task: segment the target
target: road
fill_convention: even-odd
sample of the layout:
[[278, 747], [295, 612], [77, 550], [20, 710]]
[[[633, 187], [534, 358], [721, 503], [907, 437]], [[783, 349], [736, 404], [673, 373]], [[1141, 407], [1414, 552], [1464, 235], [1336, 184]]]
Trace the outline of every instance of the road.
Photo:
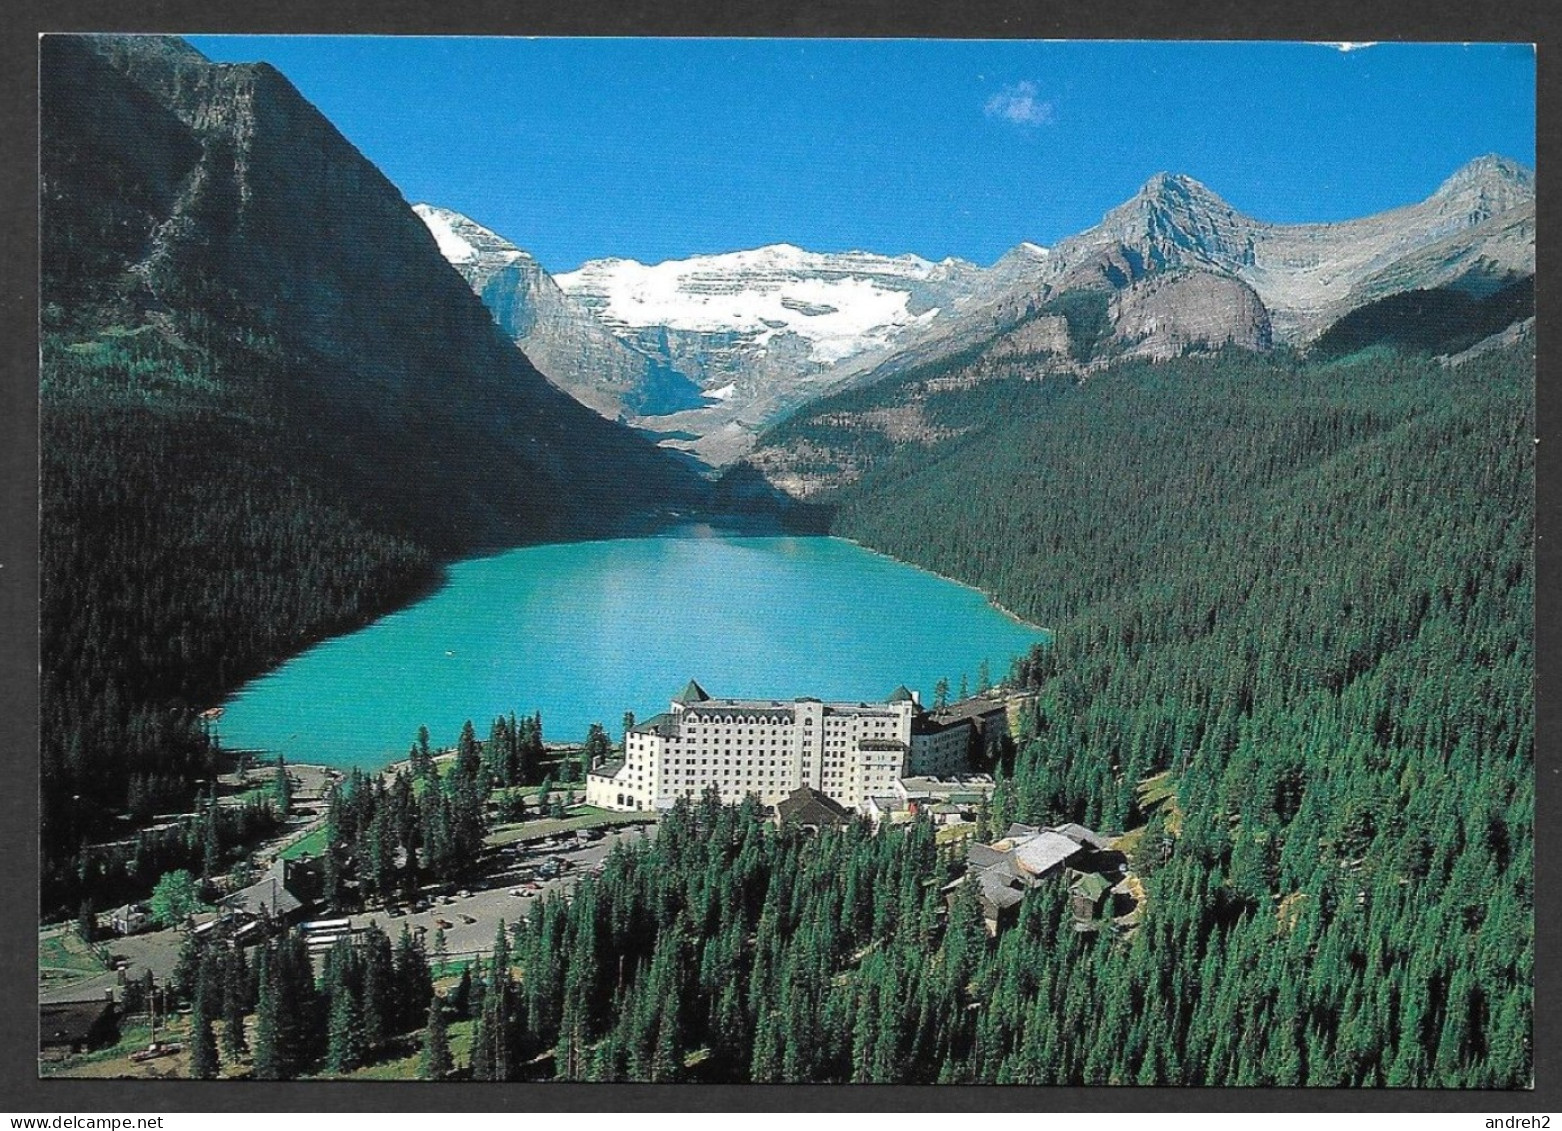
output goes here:
[[[510, 870], [476, 883], [493, 885], [482, 891], [474, 886], [467, 897], [452, 896], [448, 902], [439, 901], [429, 911], [393, 917], [379, 911], [352, 916], [352, 927], [357, 928], [376, 923], [395, 940], [405, 923], [415, 931], [425, 929], [425, 944], [432, 958], [434, 932], [440, 919], [452, 925], [445, 929], [445, 949], [450, 958], [491, 951], [498, 921], [511, 925], [529, 913], [535, 901], [551, 891], [568, 889], [591, 867], [606, 858], [613, 846], [621, 841], [631, 843], [643, 834], [654, 838], [656, 826], [638, 826], [609, 831], [603, 839], [581, 848], [539, 846], [531, 850], [521, 849], [511, 860]], [[557, 880], [538, 881], [540, 889], [536, 896], [517, 897], [510, 893], [522, 885], [513, 870], [523, 865], [536, 866], [556, 854], [570, 861], [570, 866]]]
[[[377, 923], [395, 940], [403, 924], [426, 931], [425, 944], [432, 958], [434, 932], [440, 918], [452, 924], [445, 932], [446, 953], [453, 958], [491, 950], [498, 921], [513, 924], [529, 912], [535, 900], [550, 891], [568, 889], [595, 864], [604, 859], [615, 844], [645, 835], [655, 837], [655, 825], [630, 827], [609, 831], [603, 839], [581, 848], [542, 847], [503, 857], [510, 871], [475, 881], [468, 897], [437, 903], [428, 911], [393, 918], [380, 911], [350, 917], [353, 928]], [[149, 968], [160, 985], [168, 980], [176, 966], [184, 932], [170, 929], [105, 940], [104, 946], [127, 961], [126, 980], [138, 978]], [[554, 854], [567, 858], [572, 864], [558, 879], [541, 883], [538, 896], [516, 897], [510, 893], [521, 884], [512, 871], [523, 865], [538, 865]], [[120, 984], [120, 976], [112, 971], [40, 992], [40, 1002], [94, 999]]]

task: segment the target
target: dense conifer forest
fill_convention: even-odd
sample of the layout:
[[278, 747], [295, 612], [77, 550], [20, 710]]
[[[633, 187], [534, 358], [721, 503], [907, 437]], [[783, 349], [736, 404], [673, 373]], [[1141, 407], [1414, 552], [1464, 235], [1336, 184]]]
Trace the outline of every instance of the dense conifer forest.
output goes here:
[[[1010, 686], [1033, 693], [984, 827], [1077, 820], [1122, 838], [1138, 903], [1131, 916], [1078, 931], [1064, 883], [1043, 884], [1022, 902], [1017, 922], [989, 938], [971, 887], [946, 888], [963, 868], [963, 848], [938, 844], [931, 823], [816, 831], [765, 821], [758, 803], [679, 802], [650, 837], [617, 846], [601, 874], [549, 895], [496, 936], [492, 958], [434, 970], [431, 998], [374, 1005], [391, 980], [419, 979], [420, 957], [390, 955], [388, 939], [333, 955], [319, 983], [289, 975], [297, 943], [273, 943], [247, 994], [291, 994], [307, 1024], [252, 1065], [257, 1075], [336, 1074], [420, 1044], [425, 1078], [1518, 1088], [1530, 1083], [1533, 964], [1531, 354], [1512, 349], [1454, 369], [1385, 353], [1324, 367], [1238, 355], [1115, 368], [1082, 387], [1017, 382], [964, 388], [944, 419], [987, 420], [936, 450], [899, 452], [838, 495], [840, 530], [987, 586], [1008, 604], [1055, 627], [1055, 642], [1015, 661]], [[480, 834], [479, 798], [524, 774], [531, 729], [501, 718], [481, 745], [469, 727], [452, 771], [439, 787], [416, 747], [410, 774], [344, 787], [330, 817], [361, 893], [390, 890], [373, 869], [408, 846], [449, 874]]]
[[[1525, 344], [1454, 366], [1378, 349], [1329, 365], [1244, 355], [1117, 366], [1082, 383], [1009, 377], [921, 396], [922, 411], [955, 439], [893, 446], [857, 430], [853, 412], [939, 375], [916, 373], [899, 389], [868, 389], [819, 406], [773, 433], [870, 469], [835, 495], [835, 532], [982, 587], [1024, 617], [1056, 628], [1055, 646], [1016, 665], [1016, 679], [1038, 693], [1033, 720], [994, 801], [996, 822], [1076, 820], [1115, 832], [1144, 827], [1136, 866], [1150, 875], [1144, 924], [1128, 939], [1073, 944], [1096, 1010], [1086, 1028], [1116, 1034], [1090, 1059], [1095, 1033], [1064, 1025], [1042, 1078], [1081, 1081], [1521, 1086], [1529, 1080], [1533, 950], [1533, 347]], [[1016, 1012], [997, 1009], [987, 1071], [1012, 1079]], [[1158, 805], [1141, 804], [1153, 774]]]
[[[42, 692], [43, 908], [74, 909], [83, 898], [124, 898], [113, 879], [122, 855], [83, 847], [112, 839], [112, 814], [127, 811], [138, 819], [187, 809], [217, 769], [216, 755], [197, 714], [240, 683], [322, 637], [356, 626], [434, 581], [431, 552], [387, 522], [366, 521], [317, 470], [287, 461], [291, 437], [252, 395], [235, 400], [230, 373], [241, 364], [249, 374], [269, 363], [265, 351], [235, 344], [206, 349], [189, 342], [177, 347], [151, 327], [46, 325], [43, 346], [42, 461]], [[159, 858], [170, 867], [190, 862], [165, 853]], [[136, 869], [132, 887], [147, 886]]]
[[[1121, 839], [1138, 897], [1132, 917], [1077, 932], [1061, 883], [1031, 892], [1014, 925], [989, 938], [969, 886], [945, 900], [962, 860], [927, 824], [814, 832], [765, 822], [757, 804], [680, 803], [648, 837], [497, 933], [492, 959], [453, 969], [374, 929], [315, 969], [300, 936], [283, 932], [252, 951], [190, 941], [171, 992], [191, 1005], [191, 1073], [210, 1077], [224, 1061], [264, 1079], [348, 1074], [420, 1042], [424, 1077], [596, 1080], [1523, 1087], [1531, 1083], [1534, 937], [1534, 346], [1530, 336], [1451, 366], [1438, 360], [1529, 313], [1532, 280], [1484, 297], [1417, 291], [1363, 307], [1328, 331], [1311, 357], [1230, 351], [1157, 363], [1117, 359], [1104, 295], [1064, 294], [1043, 310], [1067, 320], [1071, 358], [988, 354], [986, 345], [814, 403], [761, 439], [828, 490], [792, 516], [829, 515], [830, 531], [975, 586], [1055, 635], [1009, 673], [1027, 703], [983, 826], [1077, 821]], [[372, 203], [416, 235], [426, 271], [398, 290], [316, 289], [287, 308], [256, 309], [250, 239], [228, 146], [250, 137], [233, 122], [181, 104], [202, 64], [167, 54], [132, 65], [53, 36], [44, 70], [41, 370], [42, 913], [85, 922], [181, 868], [209, 879], [275, 826], [285, 803], [219, 806], [212, 782], [222, 762], [199, 713], [267, 666], [414, 597], [451, 557], [482, 544], [604, 532], [599, 522], [710, 504], [689, 470], [565, 401], [502, 341], [394, 194], [339, 201], [343, 225]], [[510, 718], [480, 743], [469, 726], [443, 778], [421, 744], [403, 775], [351, 777], [328, 801], [327, 903], [342, 911], [471, 875], [481, 861], [491, 803], [514, 804], [542, 767], [540, 722]], [[490, 406], [457, 404], [423, 334], [406, 332], [387, 372], [413, 373], [395, 414], [381, 414], [377, 367], [356, 373], [296, 325], [352, 296], [367, 319], [391, 292], [415, 309], [428, 281], [446, 288], [450, 341], [481, 346], [466, 377], [527, 390], [503, 417], [448, 439]], [[768, 495], [755, 470], [739, 466], [724, 477], [714, 505], [741, 509]], [[333, 256], [306, 257], [313, 235], [277, 246], [332, 279]], [[318, 148], [357, 177], [359, 157], [316, 129]], [[155, 65], [171, 77], [167, 100], [130, 74]], [[270, 137], [278, 186], [296, 145]], [[918, 427], [890, 430], [881, 410], [910, 408]], [[344, 239], [373, 267], [378, 239]]]

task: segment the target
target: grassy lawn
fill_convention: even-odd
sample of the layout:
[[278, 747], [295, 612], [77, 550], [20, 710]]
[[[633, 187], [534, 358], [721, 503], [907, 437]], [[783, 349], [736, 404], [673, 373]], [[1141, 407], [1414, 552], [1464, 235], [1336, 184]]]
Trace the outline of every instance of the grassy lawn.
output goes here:
[[1132, 857], [1144, 835], [1147, 826], [1141, 825], [1124, 833], [1110, 842], [1110, 846], [1113, 850], [1121, 852], [1126, 856]]
[[1171, 778], [1168, 771], [1164, 771], [1141, 780], [1137, 787], [1138, 803], [1141, 810], [1147, 813], [1158, 806], [1164, 806], [1165, 827], [1173, 836], [1180, 835], [1183, 815], [1178, 803], [1176, 784]]
[[590, 828], [654, 823], [655, 818], [653, 814], [614, 812], [583, 805], [575, 807], [564, 819], [551, 818], [530, 820], [521, 823], [496, 826], [490, 833], [486, 843], [491, 846], [500, 846], [531, 838], [549, 836]]
[[280, 854], [281, 859], [294, 860], [307, 856], [322, 854], [326, 846], [326, 829], [322, 826], [284, 848]]
[[[313, 1078], [360, 1081], [389, 1081], [417, 1079], [423, 1037], [421, 1031], [409, 1040], [413, 1050], [403, 1055], [382, 1060], [342, 1075], [323, 1075]], [[453, 1063], [463, 1066], [469, 1062], [474, 1026], [474, 1021], [450, 1021], [447, 1028]]]
[[72, 927], [64, 927], [39, 936], [39, 959], [40, 985], [46, 987], [72, 981], [106, 972], [107, 968], [100, 959], [96, 949], [83, 942]]

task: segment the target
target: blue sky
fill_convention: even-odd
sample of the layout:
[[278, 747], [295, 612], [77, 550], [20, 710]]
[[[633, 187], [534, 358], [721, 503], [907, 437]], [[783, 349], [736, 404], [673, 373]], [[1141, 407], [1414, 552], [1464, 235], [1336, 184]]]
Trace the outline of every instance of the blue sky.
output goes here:
[[1247, 213], [1278, 223], [1343, 219], [1421, 199], [1467, 159], [1494, 151], [1534, 167], [1536, 62], [1528, 46], [1383, 44], [1350, 51], [1310, 44], [769, 40], [481, 39], [199, 36], [190, 41], [215, 61], [267, 61], [278, 67], [409, 198], [459, 210], [528, 248], [554, 273], [609, 254], [648, 261], [785, 242], [820, 251], [859, 249], [989, 262], [1023, 239], [1046, 245], [1089, 226], [1158, 170], [1191, 174]]

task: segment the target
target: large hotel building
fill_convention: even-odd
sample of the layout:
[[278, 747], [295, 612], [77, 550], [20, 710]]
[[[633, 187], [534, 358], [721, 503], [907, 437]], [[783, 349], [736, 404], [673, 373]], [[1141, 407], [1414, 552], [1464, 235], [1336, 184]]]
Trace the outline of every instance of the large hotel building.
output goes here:
[[623, 760], [594, 768], [587, 776], [586, 802], [614, 810], [652, 810], [669, 806], [680, 797], [698, 798], [714, 785], [724, 802], [737, 802], [751, 793], [771, 805], [805, 785], [850, 808], [861, 809], [871, 797], [892, 794], [897, 780], [908, 775], [965, 773], [973, 745], [1008, 732], [1003, 703], [976, 699], [932, 715], [922, 710], [914, 694], [901, 686], [884, 702], [824, 702], [809, 697], [792, 700], [714, 699], [692, 680], [664, 712], [635, 725], [626, 733]]

